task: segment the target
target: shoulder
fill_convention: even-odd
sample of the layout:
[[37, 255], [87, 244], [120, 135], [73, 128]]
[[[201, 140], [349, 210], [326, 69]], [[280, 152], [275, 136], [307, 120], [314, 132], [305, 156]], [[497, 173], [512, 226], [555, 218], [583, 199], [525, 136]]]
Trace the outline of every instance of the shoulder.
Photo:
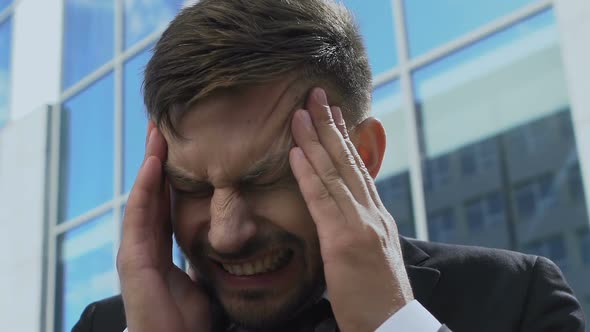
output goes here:
[[[411, 239], [406, 240], [428, 255], [429, 259], [425, 261], [425, 265], [442, 269], [452, 272], [455, 269], [460, 269], [462, 273], [473, 270], [476, 271], [501, 271], [505, 273], [518, 275], [530, 270], [536, 265], [540, 257], [507, 250], [480, 247], [420, 241]], [[548, 262], [548, 259], [540, 258], [544, 262]]]
[[[410, 240], [410, 242], [425, 253], [429, 257], [420, 265], [440, 271], [439, 290], [447, 290], [455, 294], [469, 292], [464, 296], [492, 297], [500, 295], [493, 292], [510, 292], [512, 300], [519, 299], [525, 302], [531, 291], [536, 292], [549, 286], [553, 287], [566, 288], [571, 294], [571, 291], [558, 267], [547, 258], [507, 250], [470, 246], [447, 244]], [[498, 297], [499, 300], [506, 297]]]
[[440, 271], [440, 277], [431, 297], [429, 305], [432, 311], [438, 313], [449, 326], [461, 326], [468, 316], [475, 322], [493, 319], [499, 330], [512, 331], [584, 331], [584, 320], [582, 310], [572, 291], [559, 268], [547, 258], [506, 250], [418, 241], [407, 239], [408, 243], [424, 253], [426, 258], [419, 265]]
[[123, 331], [126, 327], [126, 323], [123, 302], [121, 296], [119, 295], [108, 298], [89, 304], [82, 313], [80, 319], [71, 331], [73, 332], [88, 332], [117, 331]]

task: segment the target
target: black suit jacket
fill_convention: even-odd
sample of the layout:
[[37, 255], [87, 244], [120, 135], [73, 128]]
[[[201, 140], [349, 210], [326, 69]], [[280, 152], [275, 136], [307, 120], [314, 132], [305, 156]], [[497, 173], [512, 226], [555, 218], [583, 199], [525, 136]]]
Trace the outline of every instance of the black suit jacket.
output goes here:
[[[549, 259], [502, 250], [432, 243], [401, 238], [402, 249], [407, 270], [416, 299], [444, 325], [439, 332], [449, 331], [460, 332], [517, 332], [584, 332], [585, 324], [582, 310], [571, 289], [567, 284], [558, 268]], [[120, 295], [88, 305], [72, 332], [122, 332], [126, 326], [123, 304]]]

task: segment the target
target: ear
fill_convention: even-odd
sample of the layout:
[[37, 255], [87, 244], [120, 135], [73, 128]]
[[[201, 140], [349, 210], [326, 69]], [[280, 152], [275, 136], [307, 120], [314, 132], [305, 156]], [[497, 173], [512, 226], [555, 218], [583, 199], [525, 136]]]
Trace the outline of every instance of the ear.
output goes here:
[[350, 136], [353, 143], [356, 148], [359, 155], [363, 161], [369, 173], [373, 179], [375, 179], [381, 167], [386, 147], [386, 136], [384, 128], [381, 122], [375, 118], [369, 117], [355, 127], [352, 131]]

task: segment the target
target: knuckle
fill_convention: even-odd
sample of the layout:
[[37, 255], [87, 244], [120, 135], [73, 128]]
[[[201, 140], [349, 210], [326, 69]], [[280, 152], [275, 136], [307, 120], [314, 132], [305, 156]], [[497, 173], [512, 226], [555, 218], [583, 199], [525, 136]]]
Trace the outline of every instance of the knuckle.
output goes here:
[[319, 184], [317, 184], [315, 189], [313, 190], [312, 199], [316, 201], [323, 202], [328, 200], [332, 197], [331, 196], [328, 190], [323, 186]]
[[315, 174], [310, 174], [310, 176], [306, 178], [302, 184], [302, 192], [304, 193], [304, 197], [307, 197], [311, 201], [324, 201], [330, 197], [329, 193], [324, 186], [320, 178]]
[[347, 166], [355, 166], [355, 162], [353, 158], [349, 152], [346, 148], [341, 148], [338, 153], [337, 159], [340, 164]]
[[338, 183], [339, 183], [340, 177], [338, 172], [336, 168], [330, 165], [324, 168], [321, 174], [322, 174], [322, 178], [328, 186], [329, 185], [334, 185]]

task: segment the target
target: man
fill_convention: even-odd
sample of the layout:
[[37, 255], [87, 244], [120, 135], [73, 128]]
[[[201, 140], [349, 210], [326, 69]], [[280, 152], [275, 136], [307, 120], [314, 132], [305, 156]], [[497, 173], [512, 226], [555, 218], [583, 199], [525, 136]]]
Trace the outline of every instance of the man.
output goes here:
[[[117, 264], [123, 295], [95, 303], [87, 308], [73, 331], [217, 331], [584, 331], [584, 318], [580, 307], [556, 266], [546, 259], [497, 250], [426, 243], [399, 237], [394, 220], [384, 208], [373, 184], [385, 152], [385, 134], [381, 123], [369, 115], [371, 80], [366, 53], [350, 15], [339, 5], [325, 0], [203, 0], [179, 14], [163, 34], [145, 71], [144, 95], [149, 117], [146, 156], [127, 204]], [[190, 276], [171, 264], [173, 233], [191, 266]]]

